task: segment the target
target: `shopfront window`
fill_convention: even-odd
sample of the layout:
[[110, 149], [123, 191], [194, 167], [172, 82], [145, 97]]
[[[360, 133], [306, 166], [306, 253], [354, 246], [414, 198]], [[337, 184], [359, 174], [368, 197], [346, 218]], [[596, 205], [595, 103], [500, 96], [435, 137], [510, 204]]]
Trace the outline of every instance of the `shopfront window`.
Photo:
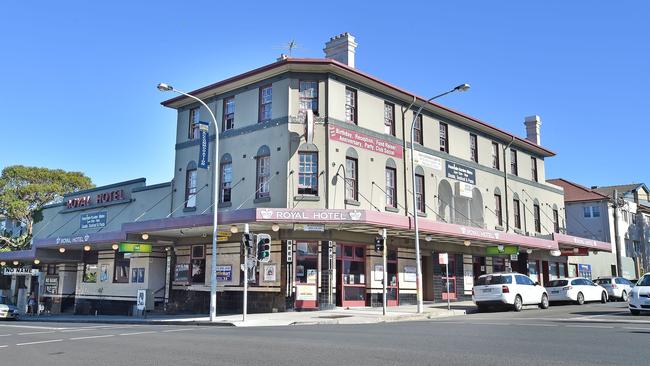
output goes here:
[[551, 280], [555, 280], [559, 278], [558, 271], [558, 263], [556, 262], [549, 262], [549, 279]]
[[114, 268], [114, 274], [113, 283], [129, 283], [130, 259], [130, 253], [122, 253], [115, 251]]
[[536, 261], [529, 261], [528, 264], [528, 274], [531, 279], [535, 282], [540, 282], [539, 277], [539, 272]]
[[196, 245], [192, 246], [191, 255], [191, 282], [197, 284], [205, 284], [206, 263], [205, 256], [205, 245]]
[[559, 278], [564, 278], [566, 273], [566, 264], [564, 263], [558, 263], [558, 274]]
[[97, 283], [98, 261], [98, 251], [91, 251], [89, 252], [84, 252], [83, 257], [83, 274], [82, 281], [85, 283]]
[[365, 265], [365, 247], [361, 246], [347, 245], [341, 245], [342, 251], [338, 252], [340, 260], [337, 264], [341, 270], [342, 298], [342, 306], [362, 306], [365, 304], [366, 282], [365, 274], [366, 270]]
[[296, 283], [311, 284], [318, 284], [318, 242], [298, 242], [296, 245], [296, 272], [295, 279]]
[[504, 272], [506, 271], [505, 264], [505, 259], [500, 257], [494, 257], [493, 260], [493, 272]]

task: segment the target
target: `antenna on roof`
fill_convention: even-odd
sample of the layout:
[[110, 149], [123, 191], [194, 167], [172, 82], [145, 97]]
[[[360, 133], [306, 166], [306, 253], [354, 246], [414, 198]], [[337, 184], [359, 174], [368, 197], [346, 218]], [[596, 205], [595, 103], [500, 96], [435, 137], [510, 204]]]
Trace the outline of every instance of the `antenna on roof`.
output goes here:
[[297, 43], [295, 39], [293, 39], [288, 42], [281, 45], [283, 46], [278, 47], [276, 48], [282, 50], [286, 52], [286, 53], [290, 58], [292, 56], [292, 52], [297, 49], [301, 49], [304, 47], [302, 47]]

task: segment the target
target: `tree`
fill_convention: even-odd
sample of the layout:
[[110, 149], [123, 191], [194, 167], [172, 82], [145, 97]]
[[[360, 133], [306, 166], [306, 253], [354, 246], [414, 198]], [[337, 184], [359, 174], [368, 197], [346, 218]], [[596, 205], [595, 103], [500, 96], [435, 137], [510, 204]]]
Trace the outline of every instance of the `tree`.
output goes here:
[[17, 239], [0, 232], [0, 248], [10, 247], [12, 250], [23, 249], [27, 247], [31, 241], [34, 222], [40, 221], [41, 217], [40, 213], [43, 206], [59, 199], [65, 194], [95, 187], [91, 179], [80, 172], [70, 172], [62, 170], [15, 165], [4, 168], [0, 176], [0, 213], [10, 218], [16, 219], [25, 225], [27, 231]]

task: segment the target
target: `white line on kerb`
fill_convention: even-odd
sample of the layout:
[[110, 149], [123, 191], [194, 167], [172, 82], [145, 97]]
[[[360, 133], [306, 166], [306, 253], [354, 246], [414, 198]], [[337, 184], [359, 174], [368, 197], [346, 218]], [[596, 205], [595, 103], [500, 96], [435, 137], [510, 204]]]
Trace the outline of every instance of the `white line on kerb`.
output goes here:
[[15, 345], [17, 346], [31, 345], [47, 343], [59, 342], [64, 341], [61, 339], [55, 339], [55, 340], [39, 341], [35, 342], [19, 343]]
[[82, 337], [70, 338], [70, 340], [81, 340], [86, 339], [103, 338], [112, 337], [115, 335], [99, 335], [95, 336], [90, 336]]
[[611, 326], [604, 326], [586, 325], [566, 325], [566, 327], [575, 328], [591, 328], [608, 329], [612, 329], [615, 327]]
[[154, 331], [147, 331], [143, 332], [139, 332], [127, 333], [118, 334], [121, 336], [137, 335], [144, 334], [151, 334], [156, 332]]

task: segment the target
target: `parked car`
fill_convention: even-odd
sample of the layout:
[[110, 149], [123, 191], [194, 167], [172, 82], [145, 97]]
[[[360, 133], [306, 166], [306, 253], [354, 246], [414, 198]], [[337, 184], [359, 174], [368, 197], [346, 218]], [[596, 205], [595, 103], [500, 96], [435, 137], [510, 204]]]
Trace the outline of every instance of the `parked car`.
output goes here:
[[617, 299], [623, 301], [627, 301], [630, 293], [633, 286], [632, 282], [624, 278], [620, 277], [600, 277], [594, 281], [594, 282], [603, 287], [607, 290], [608, 296], [611, 299]]
[[546, 286], [548, 291], [550, 302], [571, 301], [580, 305], [590, 301], [601, 301], [602, 303], [606, 303], [608, 299], [607, 290], [603, 287], [586, 278], [579, 277], [575, 278], [568, 278], [552, 280]]
[[638, 315], [642, 312], [650, 312], [650, 274], [646, 274], [639, 280], [633, 288], [630, 294], [629, 301], [629, 309], [632, 315]]
[[546, 289], [523, 274], [515, 273], [494, 273], [480, 276], [473, 287], [472, 292], [472, 298], [479, 311], [483, 311], [490, 306], [505, 306], [513, 308], [516, 311], [521, 311], [524, 305], [529, 305], [534, 304], [543, 309], [547, 309], [549, 305], [549, 298]]
[[8, 297], [4, 296], [0, 296], [0, 319], [17, 319], [18, 317], [18, 312], [17, 308], [13, 305]]

